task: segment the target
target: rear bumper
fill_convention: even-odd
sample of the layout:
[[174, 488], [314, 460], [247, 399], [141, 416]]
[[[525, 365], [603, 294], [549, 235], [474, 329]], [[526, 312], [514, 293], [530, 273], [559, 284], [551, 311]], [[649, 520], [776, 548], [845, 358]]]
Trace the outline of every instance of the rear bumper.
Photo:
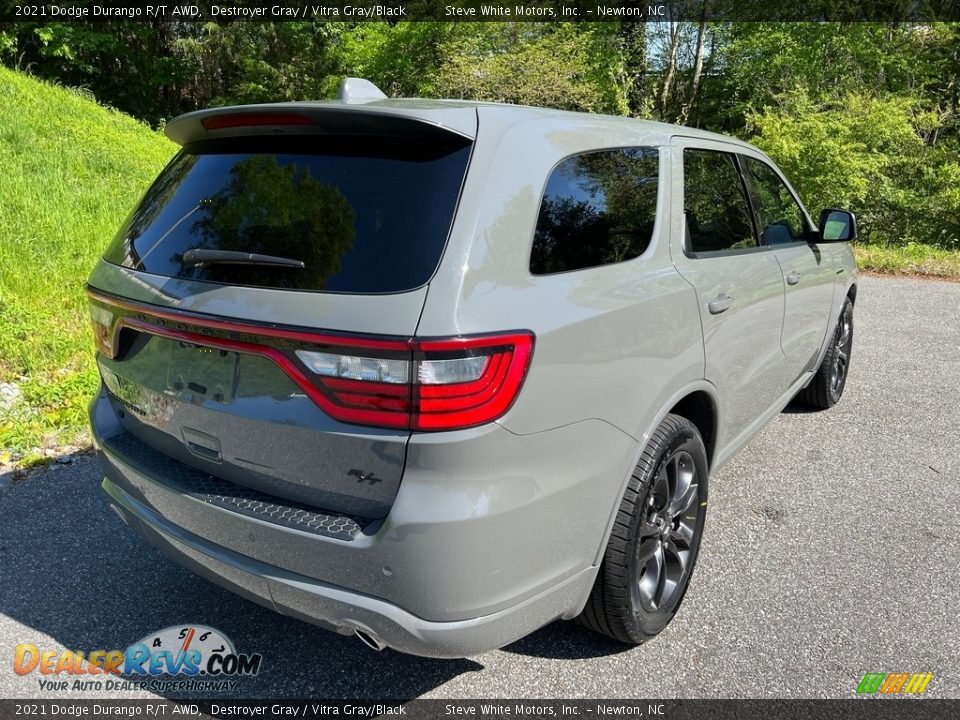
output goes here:
[[580, 602], [593, 584], [595, 568], [584, 570], [544, 593], [494, 614], [462, 621], [429, 622], [386, 602], [284, 571], [207, 542], [173, 525], [134, 500], [106, 478], [102, 487], [111, 498], [113, 506], [129, 526], [144, 536], [165, 555], [199, 575], [244, 597], [286, 615], [293, 616], [345, 635], [362, 632], [382, 646], [417, 655], [444, 658], [464, 657], [502, 646], [563, 615]]
[[404, 478], [389, 516], [349, 541], [270, 523], [181, 493], [170, 483], [111, 451], [110, 437], [122, 432], [109, 402], [103, 394], [91, 404], [91, 420], [105, 476], [103, 487], [123, 520], [169, 556], [198, 574], [265, 606], [345, 634], [358, 630], [399, 651], [434, 657], [461, 657], [503, 646], [556, 619], [574, 617], [583, 607], [595, 577], [598, 553], [637, 444], [607, 423], [589, 421], [529, 436], [517, 436], [496, 425], [465, 431], [412, 437]]

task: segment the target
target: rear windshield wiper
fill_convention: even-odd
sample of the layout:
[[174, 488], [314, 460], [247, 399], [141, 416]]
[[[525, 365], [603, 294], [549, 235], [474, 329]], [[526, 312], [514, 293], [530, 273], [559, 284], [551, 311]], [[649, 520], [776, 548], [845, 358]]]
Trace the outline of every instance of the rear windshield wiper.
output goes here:
[[282, 257], [236, 251], [205, 249], [191, 249], [182, 254], [182, 263], [187, 266], [214, 264], [258, 265], [297, 268], [302, 269], [306, 266], [303, 261]]

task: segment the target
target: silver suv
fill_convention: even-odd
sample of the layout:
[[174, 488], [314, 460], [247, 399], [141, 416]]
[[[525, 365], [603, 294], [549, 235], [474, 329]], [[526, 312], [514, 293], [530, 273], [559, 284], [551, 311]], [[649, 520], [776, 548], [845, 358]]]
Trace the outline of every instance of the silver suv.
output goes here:
[[89, 291], [102, 389], [89, 411], [111, 504], [124, 521], [179, 563], [255, 602], [363, 640], [368, 645], [435, 657], [460, 657], [504, 645], [554, 620], [572, 618], [625, 643], [640, 643], [658, 634], [673, 617], [687, 589], [704, 528], [708, 478], [793, 398], [826, 409], [842, 394], [850, 356], [857, 270], [849, 245], [857, 229], [851, 213], [827, 209], [815, 226], [778, 168], [755, 147], [721, 135], [631, 119], [463, 101], [388, 100], [365, 81], [349, 80], [338, 101], [217, 108], [183, 115], [165, 127], [181, 148], [125, 223], [89, 279]]

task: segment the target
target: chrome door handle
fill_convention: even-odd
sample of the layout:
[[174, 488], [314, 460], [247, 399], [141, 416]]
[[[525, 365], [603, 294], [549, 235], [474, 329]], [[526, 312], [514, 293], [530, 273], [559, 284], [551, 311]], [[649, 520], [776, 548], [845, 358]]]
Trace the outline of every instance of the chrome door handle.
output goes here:
[[725, 311], [731, 307], [733, 300], [733, 298], [723, 293], [718, 296], [707, 304], [708, 309], [711, 314], [719, 314]]
[[795, 285], [799, 283], [801, 278], [801, 273], [793, 271], [786, 275], [785, 279], [788, 285]]

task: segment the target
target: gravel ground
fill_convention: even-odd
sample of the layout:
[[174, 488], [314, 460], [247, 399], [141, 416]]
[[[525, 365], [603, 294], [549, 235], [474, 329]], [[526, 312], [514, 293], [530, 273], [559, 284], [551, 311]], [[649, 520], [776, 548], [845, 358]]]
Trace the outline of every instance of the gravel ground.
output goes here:
[[569, 623], [556, 623], [502, 650], [459, 661], [436, 661], [368, 650], [360, 643], [272, 613], [192, 576], [134, 537], [106, 507], [94, 461], [86, 456], [15, 481], [10, 474], [0, 480], [0, 671], [0, 698], [67, 698], [40, 690], [36, 674], [22, 678], [12, 672], [13, 647], [20, 642], [77, 649], [122, 648], [151, 631], [186, 622], [206, 623], [224, 631], [242, 652], [262, 652], [265, 667], [259, 676], [243, 681], [236, 695], [254, 697], [514, 697], [851, 697], [863, 672], [925, 671], [934, 673], [927, 696], [960, 698], [960, 408], [960, 283], [864, 277], [859, 292], [853, 365], [843, 401], [831, 411], [811, 414], [789, 407], [711, 481], [711, 504], [703, 547], [692, 587], [676, 620], [657, 640], [627, 651]]

